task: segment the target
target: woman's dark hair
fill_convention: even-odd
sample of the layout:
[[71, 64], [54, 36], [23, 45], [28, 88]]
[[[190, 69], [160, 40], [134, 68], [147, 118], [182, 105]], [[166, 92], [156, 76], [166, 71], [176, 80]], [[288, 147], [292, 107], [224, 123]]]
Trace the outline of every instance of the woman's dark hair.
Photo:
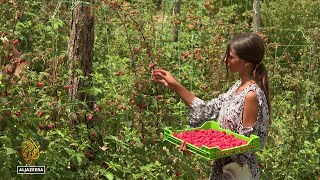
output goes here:
[[[270, 117], [270, 113], [271, 109], [269, 89], [268, 74], [265, 66], [262, 61], [264, 56], [265, 49], [263, 40], [255, 33], [243, 33], [235, 37], [228, 43], [224, 58], [228, 59], [230, 54], [230, 50], [233, 49], [238, 57], [243, 60], [252, 63], [254, 66], [253, 74], [252, 74], [254, 79], [259, 86], [264, 92], [267, 100], [269, 112]], [[227, 60], [226, 63], [227, 65]]]

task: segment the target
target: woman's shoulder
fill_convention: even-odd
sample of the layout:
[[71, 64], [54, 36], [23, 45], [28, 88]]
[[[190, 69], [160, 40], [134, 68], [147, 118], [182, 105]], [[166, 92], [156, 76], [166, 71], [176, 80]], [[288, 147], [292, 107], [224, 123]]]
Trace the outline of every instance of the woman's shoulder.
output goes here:
[[249, 87], [247, 92], [245, 93], [248, 94], [248, 92], [252, 91], [255, 92], [256, 96], [259, 102], [260, 101], [266, 101], [266, 97], [264, 92], [260, 86], [256, 83], [252, 83]]
[[264, 96], [264, 91], [262, 89], [257, 83], [253, 83], [252, 85], [252, 89], [257, 93], [259, 94], [263, 94]]

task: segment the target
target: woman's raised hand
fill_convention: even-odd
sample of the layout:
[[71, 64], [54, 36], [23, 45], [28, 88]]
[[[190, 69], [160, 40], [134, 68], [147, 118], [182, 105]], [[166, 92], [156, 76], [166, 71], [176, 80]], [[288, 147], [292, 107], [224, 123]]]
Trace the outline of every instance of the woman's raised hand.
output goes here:
[[171, 75], [171, 73], [162, 69], [155, 69], [154, 71], [153, 69], [152, 76], [154, 77], [154, 81], [158, 82], [169, 88], [171, 90], [175, 92], [182, 100], [186, 105], [190, 106], [195, 96], [182, 85]]
[[152, 71], [152, 76], [154, 77], [154, 81], [158, 82], [162, 84], [172, 90], [175, 89], [173, 88], [179, 84], [175, 78], [173, 77], [171, 73], [162, 69], [156, 69]]

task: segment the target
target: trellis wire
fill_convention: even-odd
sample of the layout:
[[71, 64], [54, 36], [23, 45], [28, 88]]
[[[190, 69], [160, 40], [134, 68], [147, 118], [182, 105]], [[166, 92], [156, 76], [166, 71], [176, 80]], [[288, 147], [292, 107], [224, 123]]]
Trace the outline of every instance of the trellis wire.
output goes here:
[[[275, 48], [275, 53], [274, 62], [275, 66], [277, 63], [280, 67], [281, 64], [289, 64], [289, 63], [285, 63], [277, 62], [277, 57], [278, 47], [283, 46], [285, 47], [284, 51], [283, 51], [281, 56], [283, 56], [286, 51], [287, 51], [289, 47], [307, 47], [309, 48], [308, 65], [307, 80], [310, 81], [311, 70], [312, 56], [312, 48], [313, 44], [306, 36], [302, 29], [292, 30], [294, 29], [279, 29], [277, 30], [284, 31], [295, 31], [294, 35], [290, 41], [288, 45], [282, 45], [277, 44]], [[306, 39], [309, 44], [304, 44], [292, 45], [293, 40], [299, 31], [300, 33], [301, 31], [302, 36]], [[307, 84], [307, 92], [305, 93], [305, 97], [304, 99], [306, 104], [309, 104], [310, 97], [308, 97], [310, 93], [309, 93], [311, 90], [311, 88], [309, 84]], [[297, 64], [302, 62], [290, 62], [291, 65], [292, 64]], [[262, 29], [273, 29], [273, 27], [266, 27]], [[273, 88], [282, 87], [280, 86], [276, 86]], [[275, 69], [273, 69], [274, 75], [275, 73]], [[306, 30], [309, 31], [310, 33], [310, 30]]]
[[[276, 61], [277, 57], [278, 47], [284, 46], [285, 47], [284, 51], [283, 51], [281, 56], [283, 56], [285, 52], [286, 52], [289, 47], [309, 47], [310, 51], [308, 63], [308, 76], [307, 78], [309, 81], [310, 77], [311, 69], [312, 51], [312, 43], [307, 39], [305, 35], [301, 29], [297, 29], [296, 31], [295, 29], [295, 33], [294, 35], [290, 41], [288, 45], [277, 44], [275, 45], [276, 47], [274, 61], [275, 64], [289, 64], [287, 63], [281, 63]], [[310, 44], [304, 44], [292, 45], [293, 40], [298, 32], [301, 32], [303, 36], [309, 43]], [[294, 31], [291, 29], [278, 29], [281, 31]], [[263, 29], [271, 29], [267, 27], [266, 27]], [[301, 63], [299, 62], [294, 62], [295, 63]], [[292, 62], [290, 62], [290, 63], [294, 63]], [[271, 28], [273, 28], [272, 26]]]

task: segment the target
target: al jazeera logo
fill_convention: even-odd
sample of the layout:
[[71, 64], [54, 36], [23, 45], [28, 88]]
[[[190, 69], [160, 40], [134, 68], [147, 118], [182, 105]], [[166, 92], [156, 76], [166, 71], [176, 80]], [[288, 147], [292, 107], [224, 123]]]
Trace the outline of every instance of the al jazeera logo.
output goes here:
[[23, 159], [30, 165], [28, 166], [17, 166], [17, 174], [45, 174], [45, 166], [31, 166], [39, 157], [40, 153], [38, 147], [32, 138], [30, 136], [29, 140], [28, 140], [25, 142], [24, 143], [22, 151]]

